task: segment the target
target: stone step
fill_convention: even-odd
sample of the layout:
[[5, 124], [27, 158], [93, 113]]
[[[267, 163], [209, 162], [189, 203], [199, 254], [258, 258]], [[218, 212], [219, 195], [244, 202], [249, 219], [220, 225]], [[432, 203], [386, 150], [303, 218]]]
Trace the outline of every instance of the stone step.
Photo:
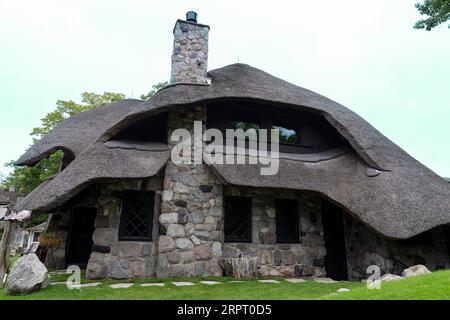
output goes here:
[[172, 284], [178, 287], [185, 286], [191, 286], [195, 284], [191, 282], [172, 282]]
[[163, 283], [144, 283], [140, 285], [142, 286], [140, 287], [161, 287], [166, 285]]
[[258, 280], [258, 282], [263, 283], [280, 283], [279, 281], [272, 279], [265, 279], [263, 280]]
[[220, 282], [214, 281], [200, 281], [200, 283], [207, 285], [213, 285], [220, 284]]
[[306, 282], [306, 280], [297, 278], [289, 278], [291, 279], [286, 279], [284, 280], [290, 283], [301, 283]]
[[111, 288], [116, 289], [128, 288], [134, 285], [132, 284], [134, 283], [118, 283], [110, 285]]

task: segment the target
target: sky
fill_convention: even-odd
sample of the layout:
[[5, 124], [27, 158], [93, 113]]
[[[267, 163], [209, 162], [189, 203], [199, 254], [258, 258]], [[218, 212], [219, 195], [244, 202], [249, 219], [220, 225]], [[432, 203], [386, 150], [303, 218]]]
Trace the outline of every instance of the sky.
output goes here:
[[81, 92], [122, 92], [128, 97], [137, 98], [150, 90], [153, 84], [169, 79], [173, 37], [172, 32], [176, 19], [185, 17], [185, 13], [190, 10], [198, 11], [199, 23], [210, 24], [208, 69], [213, 69], [237, 62], [249, 64], [293, 83], [329, 97], [353, 110], [414, 157], [442, 176], [450, 178], [450, 30], [444, 25], [429, 32], [411, 28], [420, 16], [413, 4], [419, 0], [389, 0], [367, 1], [354, 0], [238, 1], [185, 0], [147, 1], [82, 0], [76, 1], [46, 0], [0, 0], [0, 173], [7, 174], [9, 170], [1, 165], [19, 157], [31, 143], [30, 130], [40, 124], [40, 119], [53, 110], [58, 99], [79, 101]]

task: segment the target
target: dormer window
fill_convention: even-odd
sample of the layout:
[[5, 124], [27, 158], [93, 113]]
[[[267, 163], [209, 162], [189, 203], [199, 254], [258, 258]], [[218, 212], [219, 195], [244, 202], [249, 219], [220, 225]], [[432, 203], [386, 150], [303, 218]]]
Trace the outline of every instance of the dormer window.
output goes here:
[[[208, 106], [208, 117], [207, 122], [208, 128], [215, 128], [221, 130], [225, 137], [226, 129], [241, 129], [251, 134], [253, 131], [256, 135], [258, 129], [265, 129], [269, 130], [274, 129], [279, 132], [279, 151], [283, 153], [295, 153], [302, 154], [322, 152], [339, 146], [345, 143], [343, 139], [336, 131], [321, 115], [287, 108], [277, 107], [273, 107], [266, 105], [251, 103], [230, 101], [230, 102], [213, 103]], [[270, 135], [267, 140], [270, 141]], [[233, 141], [227, 141], [228, 144]]]
[[135, 123], [126, 128], [117, 134], [112, 140], [120, 140], [137, 141], [152, 142], [167, 143], [167, 113], [163, 113], [146, 118]]
[[282, 126], [272, 125], [272, 129], [278, 130], [279, 132], [279, 142], [283, 144], [299, 144], [299, 135], [295, 129], [290, 129]]

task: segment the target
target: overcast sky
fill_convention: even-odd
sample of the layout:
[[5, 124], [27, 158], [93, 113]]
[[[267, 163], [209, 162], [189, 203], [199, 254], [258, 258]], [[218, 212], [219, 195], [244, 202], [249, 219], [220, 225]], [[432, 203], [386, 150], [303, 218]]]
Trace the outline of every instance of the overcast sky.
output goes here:
[[[324, 95], [354, 110], [401, 147], [440, 175], [450, 177], [450, 31], [446, 25], [429, 32], [411, 28], [420, 16], [413, 4], [419, 0], [382, 0], [374, 1], [346, 0], [312, 1], [306, 0], [284, 1], [234, 1], [188, 0], [170, 1], [122, 1], [0, 0], [0, 165], [19, 157], [31, 142], [30, 132], [45, 114], [55, 108], [55, 101], [61, 99], [78, 101], [81, 93], [85, 91], [95, 92], [114, 91], [136, 98], [149, 91], [152, 85], [169, 79], [172, 44], [172, 30], [176, 19], [183, 18], [188, 10], [198, 11], [200, 23], [211, 25], [209, 49], [209, 70], [237, 62], [249, 64], [296, 84]], [[8, 169], [1, 167], [0, 172], [6, 174]]]

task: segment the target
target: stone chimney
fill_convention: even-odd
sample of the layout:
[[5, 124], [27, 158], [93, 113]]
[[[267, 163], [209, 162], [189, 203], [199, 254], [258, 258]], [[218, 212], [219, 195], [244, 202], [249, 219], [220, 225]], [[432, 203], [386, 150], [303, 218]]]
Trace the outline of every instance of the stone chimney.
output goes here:
[[208, 84], [207, 73], [208, 49], [208, 40], [209, 26], [197, 23], [197, 14], [190, 10], [186, 15], [186, 20], [177, 20], [173, 31], [174, 37], [174, 41], [172, 57], [171, 77], [170, 84], [183, 83]]

